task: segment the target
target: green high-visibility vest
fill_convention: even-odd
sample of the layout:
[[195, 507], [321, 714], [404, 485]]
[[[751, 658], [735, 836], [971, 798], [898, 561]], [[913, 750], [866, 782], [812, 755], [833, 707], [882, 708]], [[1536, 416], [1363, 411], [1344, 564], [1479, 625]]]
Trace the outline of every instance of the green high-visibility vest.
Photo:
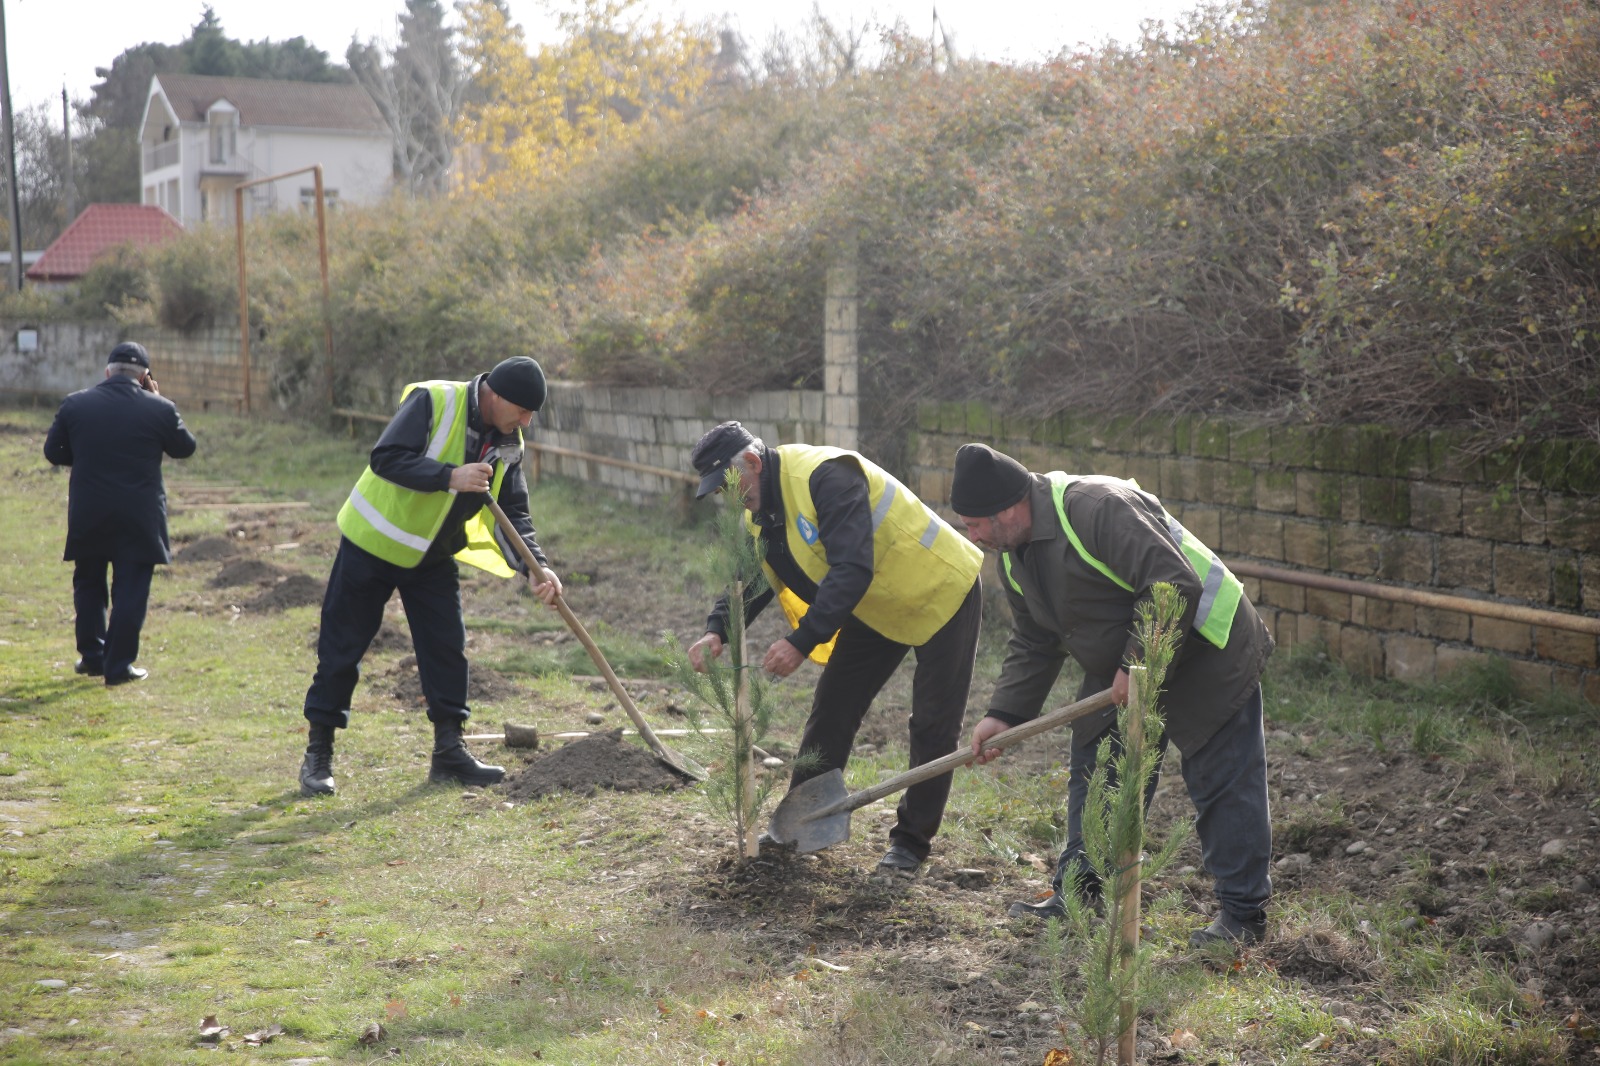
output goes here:
[[[1168, 533], [1184, 555], [1200, 580], [1203, 588], [1192, 627], [1218, 649], [1226, 647], [1233, 620], [1243, 593], [1242, 584], [1210, 549], [1163, 508], [1162, 513]], [[1046, 475], [1050, 482], [1056, 511], [1063, 530], [1082, 559], [1123, 590], [1133, 592], [1133, 587], [1088, 552], [1068, 521], [1064, 499], [1067, 488], [1082, 476], [1053, 471]], [[1023, 590], [1012, 574], [1011, 552], [1004, 552], [1001, 557], [1005, 577], [1012, 588], [1021, 596]], [[1130, 479], [1124, 483], [1140, 491], [1136, 481]]]
[[[407, 569], [418, 566], [438, 533], [456, 498], [456, 490], [419, 492], [396, 485], [378, 475], [368, 466], [338, 513], [337, 524], [343, 535], [370, 554]], [[459, 467], [465, 460], [469, 382], [427, 381], [405, 385], [401, 395], [402, 401], [416, 388], [426, 388], [433, 402], [428, 443], [424, 453], [428, 458]], [[456, 554], [456, 559], [502, 577], [514, 576], [495, 540], [492, 516], [486, 506], [465, 523], [468, 545]], [[508, 466], [497, 462], [490, 492], [497, 497]]]

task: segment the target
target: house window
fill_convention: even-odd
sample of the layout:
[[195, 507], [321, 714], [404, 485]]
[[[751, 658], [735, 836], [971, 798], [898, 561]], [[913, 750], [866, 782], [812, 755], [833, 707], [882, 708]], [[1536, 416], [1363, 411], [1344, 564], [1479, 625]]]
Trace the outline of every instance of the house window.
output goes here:
[[[314, 210], [315, 204], [315, 186], [308, 186], [300, 188], [300, 208], [302, 212], [310, 212]], [[337, 189], [325, 187], [323, 193], [325, 209], [330, 211], [339, 208], [339, 193]]]
[[236, 112], [214, 111], [209, 115], [209, 160], [212, 164], [223, 165], [231, 163], [236, 150], [237, 116]]

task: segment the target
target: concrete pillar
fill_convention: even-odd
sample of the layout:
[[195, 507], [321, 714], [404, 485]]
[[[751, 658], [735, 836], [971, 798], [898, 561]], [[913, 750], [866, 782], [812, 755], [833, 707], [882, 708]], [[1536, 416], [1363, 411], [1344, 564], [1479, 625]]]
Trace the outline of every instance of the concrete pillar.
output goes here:
[[857, 342], [857, 263], [854, 241], [842, 242], [826, 275], [824, 354], [824, 445], [857, 450], [860, 441], [859, 356]]

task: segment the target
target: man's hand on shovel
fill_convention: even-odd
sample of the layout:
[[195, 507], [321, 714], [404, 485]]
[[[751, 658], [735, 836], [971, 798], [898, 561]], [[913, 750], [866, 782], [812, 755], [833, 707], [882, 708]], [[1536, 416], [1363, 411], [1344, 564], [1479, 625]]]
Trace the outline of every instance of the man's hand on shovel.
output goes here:
[[[1011, 726], [1001, 720], [986, 716], [974, 727], [971, 743], [974, 765], [985, 765], [1002, 755], [1000, 747], [985, 747], [991, 739], [1007, 731]], [[1120, 706], [1127, 702], [1129, 687], [1129, 677], [1126, 670], [1119, 670], [1108, 691], [1114, 704]]]
[[558, 597], [563, 594], [563, 587], [557, 575], [547, 568], [535, 567], [528, 575], [530, 590], [547, 607], [554, 608]]

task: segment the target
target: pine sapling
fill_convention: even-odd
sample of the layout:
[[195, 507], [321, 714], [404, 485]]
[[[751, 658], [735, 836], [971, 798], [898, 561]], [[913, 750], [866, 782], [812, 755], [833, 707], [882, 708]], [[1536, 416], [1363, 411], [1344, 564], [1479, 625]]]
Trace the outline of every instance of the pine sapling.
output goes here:
[[[1135, 632], [1143, 649], [1143, 663], [1131, 669], [1130, 700], [1118, 711], [1118, 745], [1109, 736], [1101, 742], [1082, 814], [1082, 831], [1086, 861], [1104, 887], [1104, 922], [1081, 900], [1082, 874], [1074, 869], [1073, 883], [1062, 886], [1067, 920], [1051, 922], [1046, 942], [1054, 997], [1102, 1066], [1113, 1048], [1119, 1048], [1119, 1061], [1131, 1062], [1133, 1025], [1139, 1003], [1157, 998], [1160, 992], [1150, 967], [1151, 949], [1138, 943], [1139, 883], [1167, 868], [1189, 833], [1189, 822], [1177, 824], [1155, 856], [1145, 855], [1144, 800], [1159, 771], [1163, 719], [1156, 703], [1177, 645], [1184, 602], [1174, 586], [1162, 582], [1153, 586], [1151, 602], [1141, 604]], [[1069, 981], [1076, 960], [1077, 983]]]
[[[746, 527], [740, 507], [722, 505], [715, 516], [715, 536], [706, 553], [714, 583], [729, 590], [727, 638], [722, 656], [707, 661], [705, 674], [695, 671], [670, 635], [665, 635], [667, 664], [693, 697], [685, 711], [693, 736], [701, 737], [696, 747], [711, 771], [703, 793], [712, 812], [731, 821], [743, 857], [755, 857], [758, 818], [775, 782], [771, 775], [756, 772], [754, 750], [766, 738], [772, 712], [767, 683], [757, 662], [748, 659], [743, 602], [768, 587], [761, 566], [762, 546]], [[726, 499], [738, 499], [737, 475], [730, 467]], [[721, 727], [715, 733], [702, 733], [709, 726]]]

